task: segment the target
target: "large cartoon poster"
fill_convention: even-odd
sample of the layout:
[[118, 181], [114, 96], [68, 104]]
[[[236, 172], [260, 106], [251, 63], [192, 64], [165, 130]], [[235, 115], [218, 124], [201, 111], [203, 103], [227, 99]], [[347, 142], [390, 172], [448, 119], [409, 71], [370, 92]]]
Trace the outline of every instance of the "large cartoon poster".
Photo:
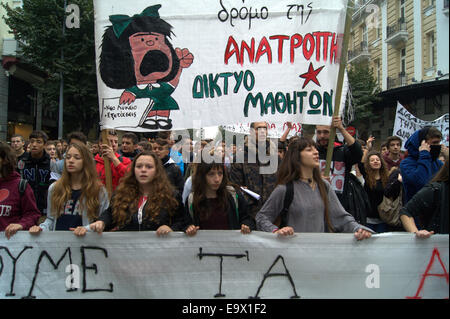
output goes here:
[[288, 121], [305, 124], [330, 124], [334, 108], [347, 0], [328, 1], [324, 0], [310, 1], [294, 4], [290, 1], [244, 0], [202, 0], [188, 1], [136, 0], [130, 1], [108, 0], [94, 0], [95, 11], [96, 49], [100, 117], [101, 127], [135, 131], [174, 130], [198, 127], [204, 127], [257, 121], [284, 122]]

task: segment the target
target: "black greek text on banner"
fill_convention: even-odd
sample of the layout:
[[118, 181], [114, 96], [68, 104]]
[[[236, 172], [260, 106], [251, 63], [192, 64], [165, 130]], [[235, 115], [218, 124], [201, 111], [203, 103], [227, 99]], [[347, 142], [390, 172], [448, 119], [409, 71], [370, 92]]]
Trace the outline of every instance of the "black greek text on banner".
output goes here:
[[199, 231], [195, 237], [188, 237], [182, 233], [172, 233], [165, 237], [157, 237], [155, 232], [87, 234], [84, 238], [77, 238], [70, 232], [43, 233], [36, 237], [21, 231], [7, 241], [2, 233], [0, 237], [0, 299], [34, 298], [42, 299], [59, 298], [112, 298], [205, 299], [228, 298], [240, 299], [257, 298], [400, 298], [436, 298], [443, 299], [449, 297], [449, 235], [435, 235], [428, 239], [418, 239], [412, 234], [405, 233], [376, 235], [367, 240], [357, 241], [352, 234], [314, 234], [298, 233], [288, 238], [280, 238], [276, 234], [256, 232], [244, 236], [237, 231]]

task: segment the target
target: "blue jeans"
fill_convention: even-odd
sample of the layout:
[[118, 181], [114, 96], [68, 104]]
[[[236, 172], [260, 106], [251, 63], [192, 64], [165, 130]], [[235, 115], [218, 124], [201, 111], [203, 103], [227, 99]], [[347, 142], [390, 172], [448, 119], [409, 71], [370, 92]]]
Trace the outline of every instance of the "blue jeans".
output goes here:
[[367, 227], [371, 228], [374, 231], [378, 233], [381, 233], [389, 231], [386, 223], [381, 223], [379, 224], [367, 224]]

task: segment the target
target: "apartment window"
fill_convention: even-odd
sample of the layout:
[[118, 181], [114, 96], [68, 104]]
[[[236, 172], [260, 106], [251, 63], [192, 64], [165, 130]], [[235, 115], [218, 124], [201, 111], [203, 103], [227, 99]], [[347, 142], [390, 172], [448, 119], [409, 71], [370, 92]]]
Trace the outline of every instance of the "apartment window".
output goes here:
[[435, 66], [436, 64], [436, 56], [435, 52], [436, 44], [435, 39], [434, 32], [431, 32], [427, 34], [428, 54], [428, 65], [430, 68]]
[[365, 25], [363, 25], [362, 30], [362, 41], [366, 44], [368, 44], [368, 33], [367, 26]]
[[399, 5], [399, 18], [403, 20], [404, 22], [405, 18], [405, 12], [406, 8], [404, 7], [406, 7], [405, 2], [407, 1], [403, 0], [400, 0]]
[[406, 48], [404, 48], [400, 50], [400, 73], [402, 74], [406, 74]]
[[382, 32], [381, 21], [378, 21], [377, 29], [376, 33], [377, 31], [377, 38], [381, 38], [382, 36]]
[[381, 80], [381, 66], [380, 59], [376, 59], [378, 60], [375, 60], [375, 68], [377, 77], [377, 81], [379, 85], [380, 85], [382, 81]]

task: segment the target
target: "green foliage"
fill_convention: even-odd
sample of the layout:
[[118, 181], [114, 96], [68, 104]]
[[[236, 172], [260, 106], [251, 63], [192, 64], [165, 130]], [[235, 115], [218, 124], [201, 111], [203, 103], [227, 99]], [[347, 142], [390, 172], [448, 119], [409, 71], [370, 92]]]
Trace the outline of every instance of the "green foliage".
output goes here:
[[353, 106], [355, 109], [355, 119], [352, 125], [356, 125], [361, 122], [365, 121], [374, 116], [373, 107], [382, 100], [377, 95], [380, 91], [371, 69], [368, 64], [363, 62], [358, 64], [352, 64], [348, 71], [348, 78], [353, 97]]
[[64, 129], [65, 133], [75, 130], [80, 130], [87, 134], [92, 127], [99, 121], [96, 75], [94, 31], [94, 13], [92, 0], [71, 0], [67, 3], [79, 5], [80, 11], [80, 28], [66, 28], [63, 36], [63, 25], [70, 13], [64, 12], [64, 0], [24, 0], [22, 8], [12, 9], [3, 4], [7, 11], [5, 21], [14, 33], [15, 37], [21, 44], [21, 60], [41, 70], [48, 75], [45, 83], [35, 87], [43, 92], [43, 106], [53, 111], [58, 111], [59, 99], [60, 73], [64, 79]]

